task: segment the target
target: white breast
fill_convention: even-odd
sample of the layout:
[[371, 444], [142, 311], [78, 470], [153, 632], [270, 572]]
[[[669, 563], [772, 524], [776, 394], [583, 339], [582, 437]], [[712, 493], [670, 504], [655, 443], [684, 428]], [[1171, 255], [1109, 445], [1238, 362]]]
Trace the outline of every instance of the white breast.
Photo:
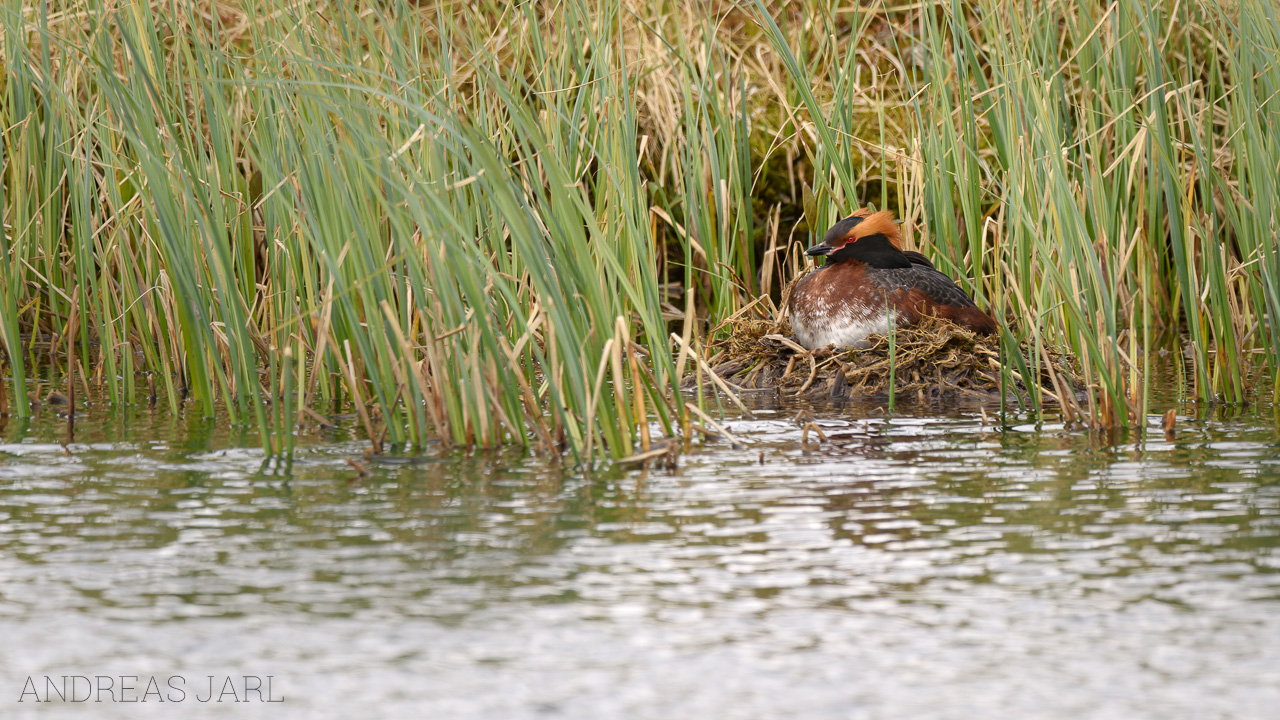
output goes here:
[[837, 306], [827, 303], [815, 303], [802, 312], [795, 308], [791, 317], [792, 327], [800, 344], [809, 350], [829, 345], [855, 347], [861, 345], [868, 335], [887, 333], [889, 326], [887, 309], [852, 303], [843, 303]]

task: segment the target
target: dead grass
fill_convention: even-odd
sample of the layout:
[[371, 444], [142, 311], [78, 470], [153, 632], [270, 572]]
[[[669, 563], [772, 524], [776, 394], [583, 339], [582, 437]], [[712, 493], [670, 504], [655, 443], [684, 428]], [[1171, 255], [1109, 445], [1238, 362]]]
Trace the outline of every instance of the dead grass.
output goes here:
[[[945, 402], [963, 398], [997, 402], [1000, 397], [1001, 353], [997, 338], [977, 335], [944, 319], [929, 318], [925, 323], [897, 330], [896, 349], [891, 353], [888, 335], [872, 335], [865, 349], [827, 347], [808, 352], [793, 341], [789, 323], [770, 320], [747, 320], [736, 325], [728, 337], [710, 346], [712, 356], [709, 365], [723, 379], [744, 390], [774, 389], [783, 394], [809, 397], [884, 399], [892, 391], [896, 398], [926, 402]], [[1051, 402], [1057, 398], [1052, 372], [1064, 390], [1074, 395], [1085, 387], [1074, 359], [1053, 349], [1047, 353], [1053, 370], [1046, 369], [1043, 362], [1037, 363], [1039, 392]], [[1028, 401], [1032, 389], [1014, 372], [1012, 386], [1006, 389], [1012, 402], [1016, 396]], [[1024, 356], [1032, 352], [1023, 346]]]

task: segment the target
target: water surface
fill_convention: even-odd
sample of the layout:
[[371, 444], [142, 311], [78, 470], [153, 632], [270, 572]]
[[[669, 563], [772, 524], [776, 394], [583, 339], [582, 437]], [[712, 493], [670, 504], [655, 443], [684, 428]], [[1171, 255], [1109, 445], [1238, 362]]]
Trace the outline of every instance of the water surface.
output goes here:
[[[579, 470], [515, 451], [444, 453], [427, 463], [369, 462], [367, 478], [347, 464], [366, 447], [348, 427], [306, 439], [290, 471], [264, 466], [251, 438], [203, 420], [93, 405], [78, 419], [76, 442], [64, 449], [65, 420], [47, 406], [31, 424], [10, 419], [0, 433], [0, 712], [6, 718], [262, 717], [619, 718], [1266, 718], [1280, 709], [1280, 444], [1269, 408], [1229, 414], [1184, 407], [1176, 439], [1155, 428], [1120, 442], [1050, 423], [1038, 429], [1023, 417], [996, 428], [975, 412], [910, 408], [890, 419], [865, 406], [818, 409], [832, 441], [803, 449], [792, 405], [767, 408], [727, 424], [748, 446], [713, 442], [682, 459], [678, 471]], [[185, 676], [194, 686], [208, 676], [272, 676], [276, 703], [181, 702], [17, 703], [27, 676]]]

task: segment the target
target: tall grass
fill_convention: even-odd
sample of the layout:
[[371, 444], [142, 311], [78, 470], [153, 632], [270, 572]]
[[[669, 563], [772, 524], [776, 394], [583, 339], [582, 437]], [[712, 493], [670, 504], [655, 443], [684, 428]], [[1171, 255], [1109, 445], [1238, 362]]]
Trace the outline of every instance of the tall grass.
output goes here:
[[[233, 421], [257, 427], [270, 450], [285, 450], [295, 418], [307, 408], [350, 402], [375, 445], [536, 443], [589, 455], [593, 446], [627, 454], [638, 422], [652, 410], [670, 431], [673, 371], [658, 294], [658, 264], [645, 191], [636, 164], [635, 81], [613, 45], [621, 8], [565, 4], [546, 18], [510, 8], [505, 19], [527, 31], [513, 50], [496, 37], [460, 32], [480, 19], [368, 6], [315, 17], [281, 3], [211, 20], [186, 3], [156, 13], [145, 3], [110, 9], [87, 4], [92, 22], [6, 12], [6, 224], [18, 231], [6, 236], [5, 345], [15, 377], [17, 412], [25, 412], [23, 349], [66, 328], [70, 303], [63, 274], [79, 272], [86, 317], [83, 346], [100, 345], [97, 373], [117, 402], [132, 402], [133, 362], [165, 379], [172, 410], [187, 396], [206, 415], [225, 405]], [[638, 350], [650, 358], [645, 371], [628, 378], [619, 368]], [[541, 72], [527, 75], [504, 70], [511, 57]], [[70, 228], [64, 227], [65, 194], [75, 199]]]
[[833, 4], [622, 3], [618, 0], [438, 5], [374, 2], [325, 6], [293, 2], [123, 4], [73, 0], [0, 9], [4, 70], [0, 96], [0, 209], [0, 341], [12, 380], [12, 413], [30, 413], [29, 381], [41, 363], [70, 363], [79, 382], [101, 384], [114, 403], [137, 403], [140, 372], [172, 412], [226, 413], [232, 422], [257, 429], [268, 452], [291, 453], [295, 428], [337, 412], [354, 412], [376, 448], [520, 443], [586, 458], [648, 451], [651, 420], [668, 436], [689, 430], [670, 335], [697, 336], [795, 275], [808, 235], [870, 200], [908, 219], [906, 236], [1006, 318], [1006, 372], [1028, 372], [1048, 344], [1068, 345], [1083, 359], [1091, 403], [1068, 411], [1093, 424], [1118, 425], [1146, 415], [1150, 353], [1168, 333], [1186, 333], [1193, 353], [1193, 390], [1199, 397], [1244, 401], [1246, 350], [1259, 349], [1273, 369], [1280, 355], [1280, 262], [1276, 248], [1278, 39], [1273, 8], [1253, 1], [1230, 13], [1197, 3], [928, 3], [923, 9], [850, 11]]
[[1248, 398], [1245, 349], [1259, 348], [1275, 378], [1278, 336], [1275, 190], [1280, 134], [1280, 39], [1274, 5], [1246, 0], [1230, 11], [1215, 4], [1117, 0], [1107, 5], [1073, 2], [942, 4], [925, 15], [921, 44], [930, 59], [912, 84], [920, 88], [916, 117], [925, 173], [944, 182], [922, 184], [932, 242], [992, 305], [1020, 318], [1013, 333], [1032, 339], [1037, 352], [1046, 342], [1068, 346], [1079, 356], [1092, 391], [1088, 410], [1076, 410], [1095, 425], [1113, 426], [1148, 416], [1151, 359], [1162, 333], [1185, 333], [1192, 362], [1194, 398], [1241, 403]]

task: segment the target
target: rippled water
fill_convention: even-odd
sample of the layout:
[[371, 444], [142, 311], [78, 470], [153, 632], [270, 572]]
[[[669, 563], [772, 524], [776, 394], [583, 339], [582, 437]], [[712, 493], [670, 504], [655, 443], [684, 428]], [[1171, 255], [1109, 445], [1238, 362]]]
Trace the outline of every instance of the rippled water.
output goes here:
[[[748, 447], [711, 443], [673, 473], [606, 470], [588, 474], [510, 451], [447, 455], [428, 463], [373, 462], [363, 478], [346, 463], [365, 448], [345, 429], [307, 441], [290, 473], [263, 467], [261, 455], [213, 424], [140, 410], [122, 413], [90, 408], [68, 453], [61, 445], [63, 423], [51, 410], [25, 427], [10, 419], [0, 438], [0, 717], [879, 718], [1264, 718], [1280, 716], [1280, 446], [1271, 412], [1184, 416], [1172, 442], [1157, 430], [1120, 444], [1058, 425], [993, 428], [973, 413], [885, 418], [853, 406], [823, 411], [830, 442], [806, 451], [787, 406], [728, 423]], [[274, 703], [181, 702], [41, 704], [22, 694], [26, 678], [63, 675], [184, 677], [197, 688], [207, 676], [272, 676]]]

